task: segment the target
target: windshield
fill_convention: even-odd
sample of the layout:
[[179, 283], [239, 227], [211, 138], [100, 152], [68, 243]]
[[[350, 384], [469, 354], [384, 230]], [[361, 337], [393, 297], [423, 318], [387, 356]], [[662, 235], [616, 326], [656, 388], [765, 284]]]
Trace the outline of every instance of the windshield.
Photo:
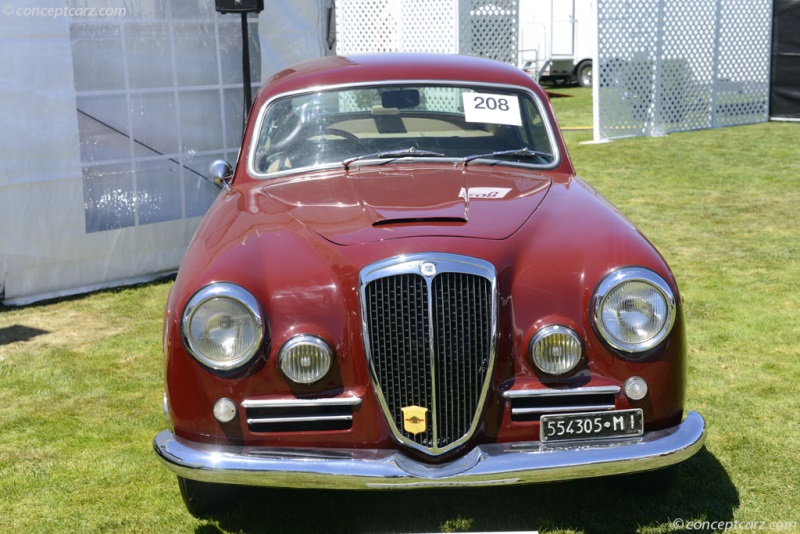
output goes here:
[[255, 174], [264, 176], [304, 168], [372, 161], [388, 162], [403, 158], [468, 158], [478, 156], [497, 160], [547, 166], [555, 163], [555, 154], [545, 121], [530, 94], [505, 88], [410, 85], [345, 88], [279, 98], [270, 104], [260, 122], [257, 144], [251, 155], [251, 168]]

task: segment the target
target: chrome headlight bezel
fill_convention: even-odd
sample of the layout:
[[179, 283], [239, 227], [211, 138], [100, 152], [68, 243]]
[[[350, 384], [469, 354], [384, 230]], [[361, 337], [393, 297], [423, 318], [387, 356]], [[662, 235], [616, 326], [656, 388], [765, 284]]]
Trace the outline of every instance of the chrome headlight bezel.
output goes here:
[[[676, 317], [676, 297], [669, 285], [662, 277], [653, 271], [640, 267], [625, 267], [612, 272], [601, 281], [594, 293], [590, 313], [594, 327], [603, 341], [616, 350], [631, 354], [646, 352], [661, 344], [671, 333]], [[637, 341], [623, 339], [608, 322], [604, 320], [604, 314], [608, 311], [607, 306], [612, 306], [610, 297], [614, 296], [618, 300], [616, 293], [627, 289], [632, 292], [633, 284], [643, 284], [652, 288], [651, 296], [657, 295], [659, 300], [646, 302], [652, 311], [651, 319], [656, 318], [658, 327]], [[634, 295], [641, 301], [643, 295]], [[629, 299], [634, 298], [633, 294]]]
[[[181, 331], [184, 344], [188, 352], [200, 363], [207, 368], [220, 372], [228, 372], [237, 370], [252, 360], [258, 353], [264, 339], [267, 328], [263, 313], [259, 304], [255, 297], [242, 287], [231, 283], [220, 282], [207, 285], [194, 294], [185, 307], [181, 322]], [[225, 300], [241, 309], [240, 320], [247, 322], [240, 325], [251, 330], [250, 341], [243, 346], [237, 353], [230, 357], [218, 358], [211, 354], [204, 347], [194, 332], [194, 321], [199, 319], [198, 312], [206, 306], [217, 304]], [[207, 330], [203, 325], [198, 325], [200, 331]]]

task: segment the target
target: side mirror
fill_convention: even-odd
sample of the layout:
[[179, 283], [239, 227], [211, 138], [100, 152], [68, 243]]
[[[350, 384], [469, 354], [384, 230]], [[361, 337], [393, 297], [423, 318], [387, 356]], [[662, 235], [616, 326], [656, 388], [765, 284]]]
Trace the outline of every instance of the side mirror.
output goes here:
[[209, 166], [209, 175], [211, 182], [221, 188], [229, 189], [230, 188], [229, 184], [233, 176], [233, 170], [229, 163], [223, 160], [216, 160]]

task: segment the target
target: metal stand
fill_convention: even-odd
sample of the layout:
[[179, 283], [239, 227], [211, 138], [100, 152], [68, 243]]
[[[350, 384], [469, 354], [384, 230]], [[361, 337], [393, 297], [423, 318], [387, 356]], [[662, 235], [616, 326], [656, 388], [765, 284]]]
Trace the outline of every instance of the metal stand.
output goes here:
[[243, 46], [243, 77], [244, 91], [243, 114], [243, 128], [246, 127], [247, 122], [252, 103], [250, 62], [249, 45], [249, 32], [247, 18], [247, 13], [242, 12], [241, 15], [242, 26]]

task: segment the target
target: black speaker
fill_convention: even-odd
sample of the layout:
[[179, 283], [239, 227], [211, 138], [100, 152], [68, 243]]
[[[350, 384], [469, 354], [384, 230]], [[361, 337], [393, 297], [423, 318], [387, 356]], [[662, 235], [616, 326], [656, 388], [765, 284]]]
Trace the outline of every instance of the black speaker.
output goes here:
[[257, 13], [264, 10], [264, 0], [215, 0], [216, 4], [216, 11], [220, 13]]

